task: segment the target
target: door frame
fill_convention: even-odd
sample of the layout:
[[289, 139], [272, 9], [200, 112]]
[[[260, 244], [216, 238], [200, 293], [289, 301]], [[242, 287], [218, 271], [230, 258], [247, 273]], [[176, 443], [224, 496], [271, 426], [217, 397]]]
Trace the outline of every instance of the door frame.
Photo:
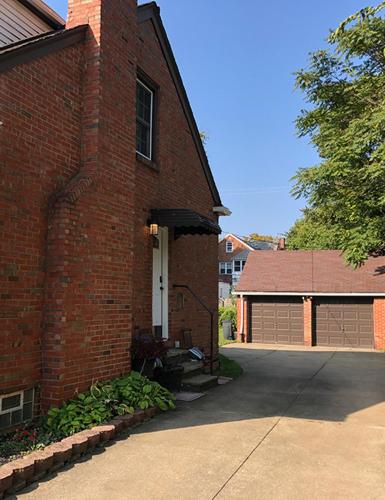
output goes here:
[[[169, 280], [168, 274], [169, 246], [169, 235], [167, 227], [159, 227], [157, 237], [159, 248], [153, 247], [152, 276], [152, 327], [161, 326], [162, 338], [167, 339], [169, 338]], [[154, 294], [154, 290], [157, 285], [161, 288], [160, 299], [160, 325], [154, 324], [154, 319], [155, 297], [157, 301], [159, 296]], [[159, 273], [155, 275], [155, 258], [160, 259], [159, 266]]]

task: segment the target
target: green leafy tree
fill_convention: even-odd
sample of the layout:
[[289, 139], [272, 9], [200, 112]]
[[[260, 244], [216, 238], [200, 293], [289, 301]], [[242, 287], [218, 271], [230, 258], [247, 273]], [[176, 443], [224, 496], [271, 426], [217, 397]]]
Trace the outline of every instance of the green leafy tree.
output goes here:
[[332, 249], [336, 249], [340, 248], [341, 242], [341, 235], [338, 229], [332, 225], [328, 227], [325, 223], [320, 221], [313, 212], [309, 212], [305, 209], [304, 216], [300, 219], [298, 219], [286, 235], [286, 245], [289, 250], [297, 250], [301, 249], [306, 250]]
[[249, 235], [244, 237], [245, 241], [251, 241], [249, 240], [258, 241], [275, 241], [275, 239], [273, 236], [269, 235], [263, 235], [256, 233], [252, 233]]
[[300, 169], [295, 176], [293, 194], [297, 197], [303, 196], [307, 201], [307, 215], [304, 221], [298, 222], [290, 233], [299, 235], [306, 226], [314, 228], [317, 223], [325, 226], [323, 237], [330, 235], [332, 244], [344, 251], [346, 261], [355, 266], [359, 265], [371, 254], [380, 254], [385, 252], [385, 37], [384, 1], [376, 7], [367, 7], [346, 19], [328, 38], [329, 48], [311, 54], [309, 67], [296, 72], [296, 84], [304, 93], [311, 108], [302, 111], [296, 122], [299, 136], [308, 136], [318, 151], [321, 161], [319, 165]]

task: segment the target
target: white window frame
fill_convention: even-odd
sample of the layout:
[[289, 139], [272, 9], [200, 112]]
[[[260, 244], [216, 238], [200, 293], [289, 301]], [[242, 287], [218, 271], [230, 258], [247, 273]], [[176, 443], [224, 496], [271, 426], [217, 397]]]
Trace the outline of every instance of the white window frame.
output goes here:
[[[24, 401], [24, 391], [18, 391], [11, 393], [7, 394], [3, 394], [0, 398], [0, 415], [11, 413], [15, 411], [21, 410], [23, 409]], [[20, 395], [20, 404], [19, 406], [10, 408], [6, 410], [2, 410], [2, 404], [3, 400], [16, 395]]]
[[153, 153], [153, 113], [154, 95], [154, 91], [149, 88], [141, 79], [137, 78], [136, 82], [146, 89], [150, 94], [151, 96], [151, 102], [150, 123], [150, 154], [151, 155], [147, 156], [139, 151], [137, 150], [136, 149], [137, 154], [138, 154], [151, 161], [152, 161]]
[[232, 241], [226, 241], [226, 253], [233, 253], [233, 245]]
[[[233, 267], [232, 262], [220, 262], [219, 265], [219, 274], [224, 275], [231, 275], [233, 271]], [[224, 268], [224, 272], [222, 272], [222, 267]], [[228, 272], [229, 271], [231, 272]]]

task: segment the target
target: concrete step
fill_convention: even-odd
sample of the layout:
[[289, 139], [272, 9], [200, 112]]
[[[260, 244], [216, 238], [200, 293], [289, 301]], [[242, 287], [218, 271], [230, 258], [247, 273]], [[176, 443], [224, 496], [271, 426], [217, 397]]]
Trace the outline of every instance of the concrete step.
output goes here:
[[169, 366], [173, 366], [187, 362], [191, 360], [191, 359], [188, 353], [188, 350], [182, 349], [172, 348], [170, 349], [169, 349], [166, 356], [164, 360], [165, 364]]
[[203, 373], [204, 367], [204, 363], [201, 361], [189, 360], [191, 361], [186, 361], [182, 363], [182, 365], [184, 369], [184, 373], [183, 378], [187, 378]]
[[217, 385], [218, 383], [218, 377], [204, 374], [194, 375], [194, 376], [183, 379], [183, 387], [197, 392], [206, 390]]

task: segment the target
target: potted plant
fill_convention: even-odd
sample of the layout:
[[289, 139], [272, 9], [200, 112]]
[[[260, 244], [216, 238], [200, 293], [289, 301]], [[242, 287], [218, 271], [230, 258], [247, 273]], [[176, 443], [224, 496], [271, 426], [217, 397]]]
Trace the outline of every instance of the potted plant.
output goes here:
[[168, 349], [164, 340], [162, 339], [156, 339], [153, 335], [148, 333], [149, 334], [139, 334], [134, 337], [132, 345], [132, 369], [152, 379], [154, 372], [154, 368], [157, 366], [162, 366], [161, 360], [166, 356]]

